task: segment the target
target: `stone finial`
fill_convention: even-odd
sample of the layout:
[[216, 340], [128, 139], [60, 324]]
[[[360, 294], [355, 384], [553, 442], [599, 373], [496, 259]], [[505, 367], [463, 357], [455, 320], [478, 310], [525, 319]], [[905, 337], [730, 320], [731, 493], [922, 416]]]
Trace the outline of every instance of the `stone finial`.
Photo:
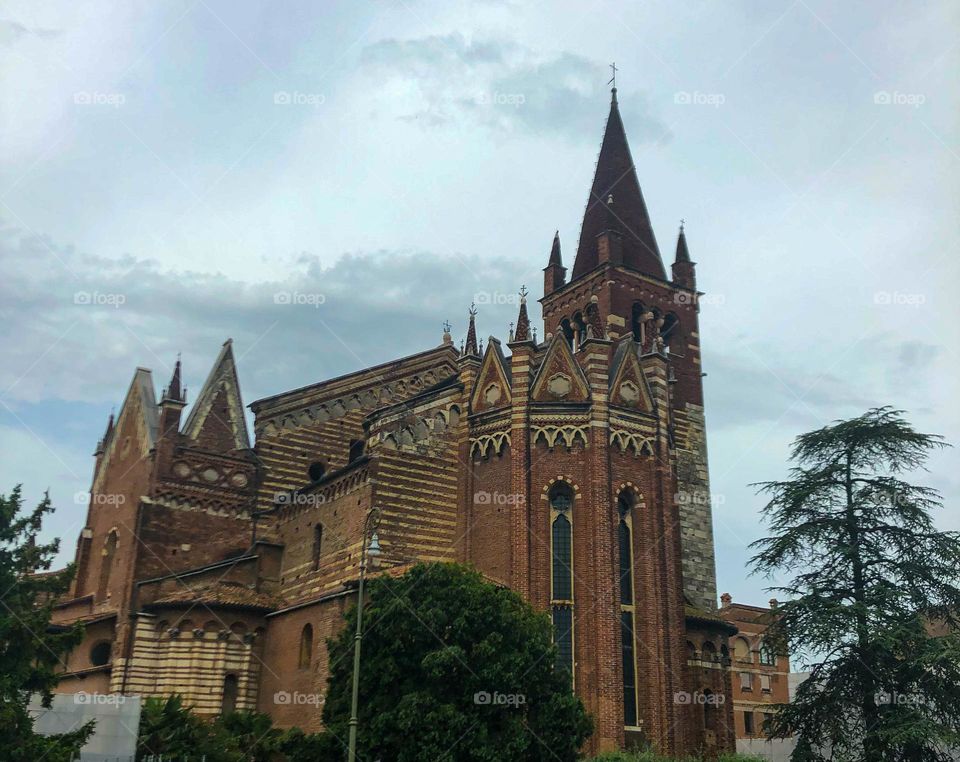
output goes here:
[[724, 608], [729, 606], [732, 602], [732, 596], [726, 592], [721, 595], [721, 607]]
[[769, 601], [769, 607], [772, 609], [776, 609], [778, 606], [778, 600], [775, 598], [771, 598]]

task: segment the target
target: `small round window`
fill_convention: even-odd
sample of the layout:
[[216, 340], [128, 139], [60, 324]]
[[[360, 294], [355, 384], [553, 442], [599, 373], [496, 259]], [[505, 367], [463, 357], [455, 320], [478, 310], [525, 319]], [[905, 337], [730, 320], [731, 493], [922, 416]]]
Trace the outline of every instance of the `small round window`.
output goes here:
[[110, 662], [111, 650], [111, 645], [109, 641], [100, 641], [91, 648], [90, 655], [90, 661], [93, 666], [105, 666]]

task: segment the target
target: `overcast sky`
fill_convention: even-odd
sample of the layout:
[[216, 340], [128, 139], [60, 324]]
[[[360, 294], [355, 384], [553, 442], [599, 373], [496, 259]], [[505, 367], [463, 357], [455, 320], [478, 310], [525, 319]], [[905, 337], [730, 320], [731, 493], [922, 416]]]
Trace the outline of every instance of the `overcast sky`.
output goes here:
[[[609, 102], [608, 63], [616, 60], [621, 110], [660, 247], [669, 255], [682, 217], [706, 299], [701, 316], [719, 587], [739, 600], [766, 602], [765, 580], [746, 576], [747, 545], [764, 532], [751, 482], [784, 476], [790, 440], [805, 431], [884, 403], [905, 408], [916, 425], [960, 442], [957, 284], [960, 147], [958, 4], [767, 0], [752, 2], [454, 2], [244, 3], [197, 0], [145, 3], [7, 2], [0, 15], [0, 492], [22, 481], [32, 501], [49, 485], [59, 511], [47, 530], [64, 538], [61, 556], [69, 560], [87, 508], [73, 497], [90, 486], [93, 449], [112, 406], [120, 404], [136, 366], [152, 367], [157, 388], [167, 383], [177, 352], [183, 353], [187, 385], [197, 391], [225, 338], [234, 338], [245, 402], [437, 345], [447, 318], [459, 343], [471, 299], [480, 303], [479, 329], [503, 337], [516, 312], [512, 294], [525, 282], [538, 298], [553, 232], [559, 228], [567, 265], [571, 262]], [[939, 455], [924, 479], [945, 494], [939, 525], [960, 530], [957, 452]], [[276, 304], [277, 293], [298, 294], [291, 304]]]

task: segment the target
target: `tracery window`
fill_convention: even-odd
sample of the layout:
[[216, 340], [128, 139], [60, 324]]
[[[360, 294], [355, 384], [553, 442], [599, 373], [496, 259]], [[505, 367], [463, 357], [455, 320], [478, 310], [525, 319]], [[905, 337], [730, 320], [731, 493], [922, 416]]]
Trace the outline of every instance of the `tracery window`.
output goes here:
[[574, 650], [573, 616], [574, 598], [573, 573], [573, 537], [572, 510], [573, 496], [569, 486], [564, 483], [558, 483], [551, 491], [549, 495], [551, 530], [551, 604], [554, 632], [554, 641], [557, 647], [557, 667], [566, 670], [573, 676]]

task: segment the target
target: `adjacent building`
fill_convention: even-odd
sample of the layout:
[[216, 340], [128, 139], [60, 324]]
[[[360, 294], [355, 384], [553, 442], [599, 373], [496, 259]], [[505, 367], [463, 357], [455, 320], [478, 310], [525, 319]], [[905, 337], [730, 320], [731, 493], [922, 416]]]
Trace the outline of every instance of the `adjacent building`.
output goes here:
[[738, 633], [730, 639], [728, 654], [732, 676], [732, 688], [733, 718], [737, 739], [749, 739], [766, 738], [764, 727], [775, 711], [774, 705], [787, 703], [791, 700], [789, 655], [778, 652], [764, 636], [776, 612], [777, 599], [770, 599], [768, 608], [733, 602], [729, 592], [721, 596], [720, 616], [738, 629]]

